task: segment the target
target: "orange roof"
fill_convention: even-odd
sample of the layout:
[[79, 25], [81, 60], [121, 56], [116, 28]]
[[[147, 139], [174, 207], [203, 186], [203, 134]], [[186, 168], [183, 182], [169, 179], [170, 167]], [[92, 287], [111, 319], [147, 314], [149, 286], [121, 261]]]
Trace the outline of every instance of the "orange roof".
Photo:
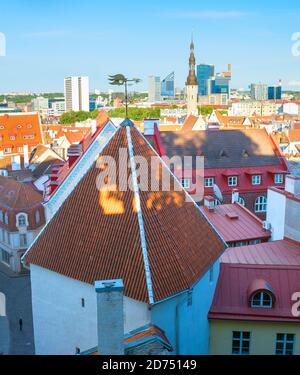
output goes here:
[[196, 123], [198, 119], [198, 117], [193, 115], [189, 115], [185, 120], [185, 121], [181, 129], [182, 130], [184, 131], [189, 130], [193, 130], [193, 128]]
[[292, 129], [288, 131], [288, 137], [290, 142], [300, 142], [300, 129]]
[[[129, 160], [129, 152], [142, 156], [148, 161], [149, 169], [151, 165], [151, 157], [157, 155], [135, 127], [120, 127], [100, 156], [110, 156], [116, 160], [117, 173], [117, 183], [116, 190], [98, 189], [95, 182], [100, 172], [95, 161], [32, 246], [26, 257], [26, 262], [35, 264], [74, 279], [92, 284], [97, 280], [120, 278], [124, 280], [124, 294], [131, 298], [150, 303], [161, 300], [191, 287], [204, 274], [226, 248], [224, 243], [194, 203], [186, 201], [187, 197], [181, 185], [170, 175], [170, 191], [151, 191], [151, 180], [146, 191], [139, 191], [143, 225], [143, 231], [137, 211], [135, 194], [130, 188], [125, 191], [118, 190], [119, 168], [119, 148], [125, 148]], [[162, 190], [162, 169], [166, 168], [160, 163], [156, 175], [158, 185]], [[132, 167], [128, 165], [126, 178], [133, 175]], [[145, 245], [146, 247], [148, 267], [145, 262]], [[151, 275], [151, 282], [149, 287], [149, 271]]]
[[76, 132], [74, 131], [70, 132], [66, 132], [65, 135], [67, 139], [71, 144], [75, 143], [79, 143], [84, 137], [86, 135], [79, 131]]
[[10, 209], [16, 210], [29, 209], [42, 202], [43, 196], [35, 190], [29, 185], [25, 183], [19, 182], [12, 178], [0, 176], [0, 207]]
[[42, 129], [41, 128], [40, 121], [38, 113], [23, 113], [21, 114], [8, 114], [0, 115], [0, 136], [1, 140], [0, 145], [0, 150], [3, 150], [6, 146], [12, 148], [12, 153], [19, 154], [18, 150], [16, 149], [25, 145], [35, 146], [43, 143]]

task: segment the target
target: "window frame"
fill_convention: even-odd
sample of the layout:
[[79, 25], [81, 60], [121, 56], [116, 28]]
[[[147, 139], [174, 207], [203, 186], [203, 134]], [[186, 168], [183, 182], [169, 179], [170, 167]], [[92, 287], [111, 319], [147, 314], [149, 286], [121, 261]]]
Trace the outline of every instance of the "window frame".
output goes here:
[[[250, 355], [252, 335], [250, 331], [232, 331], [232, 354], [235, 355]], [[234, 341], [239, 342], [239, 347], [238, 352], [234, 352]], [[248, 351], [247, 353], [243, 352], [243, 345], [244, 343], [248, 343]], [[237, 333], [239, 334], [239, 338], [235, 338], [233, 334]], [[249, 334], [249, 338], [244, 337], [246, 333], [248, 336]]]
[[[274, 183], [277, 184], [282, 184], [284, 181], [284, 175], [281, 173], [275, 173], [274, 176]], [[280, 181], [277, 181], [277, 177], [279, 176], [281, 177]]]
[[261, 175], [252, 175], [251, 178], [251, 182], [253, 186], [260, 185], [261, 185], [262, 180]]
[[[233, 176], [228, 176], [228, 181], [227, 179], [228, 185], [228, 186], [233, 187], [238, 185], [238, 176], [237, 176], [231, 175]], [[235, 183], [232, 182], [235, 181]]]
[[[250, 304], [251, 308], [273, 308], [273, 297], [271, 294], [264, 290], [262, 290], [255, 292], [251, 297], [251, 302]], [[270, 303], [269, 305], [265, 305], [264, 302], [264, 295], [267, 295], [270, 299]], [[255, 304], [253, 303], [254, 297], [258, 295], [258, 294], [260, 295], [259, 298], [260, 302], [259, 304]]]
[[[209, 187], [213, 187], [214, 183], [214, 177], [205, 177], [204, 180], [204, 187], [211, 188]], [[206, 182], [210, 181], [212, 183], [210, 184], [209, 182], [209, 184]]]
[[[265, 213], [267, 210], [267, 198], [264, 196], [259, 196], [255, 199], [254, 206], [254, 211], [257, 213]], [[265, 202], [261, 202], [262, 199]], [[257, 201], [260, 200], [259, 202]]]
[[[182, 178], [181, 180], [181, 184], [184, 189], [189, 189], [191, 185], [191, 179], [189, 178]], [[188, 186], [185, 186], [185, 182], [187, 182], [188, 180]]]
[[[294, 354], [295, 344], [295, 334], [293, 333], [278, 333], [276, 334], [275, 351], [275, 355], [292, 355]], [[292, 344], [292, 346], [291, 353], [287, 353], [287, 345], [290, 345], [288, 344]], [[277, 348], [279, 344], [283, 344], [283, 348], [281, 349]], [[293, 337], [292, 341], [290, 338], [288, 341], [288, 336], [291, 335], [292, 335]], [[283, 335], [283, 339], [279, 339], [278, 335]], [[280, 351], [282, 351], [282, 353], [277, 353]]]

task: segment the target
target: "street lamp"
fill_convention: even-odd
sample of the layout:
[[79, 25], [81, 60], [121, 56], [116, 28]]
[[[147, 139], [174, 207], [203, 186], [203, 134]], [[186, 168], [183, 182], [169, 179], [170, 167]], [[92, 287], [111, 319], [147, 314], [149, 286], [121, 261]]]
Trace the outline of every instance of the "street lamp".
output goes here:
[[137, 78], [128, 79], [122, 74], [117, 74], [115, 75], [110, 75], [109, 77], [109, 81], [110, 85], [118, 85], [120, 86], [124, 85], [125, 87], [125, 102], [126, 118], [128, 118], [128, 89], [127, 91], [128, 82], [138, 83], [141, 82], [141, 79]]

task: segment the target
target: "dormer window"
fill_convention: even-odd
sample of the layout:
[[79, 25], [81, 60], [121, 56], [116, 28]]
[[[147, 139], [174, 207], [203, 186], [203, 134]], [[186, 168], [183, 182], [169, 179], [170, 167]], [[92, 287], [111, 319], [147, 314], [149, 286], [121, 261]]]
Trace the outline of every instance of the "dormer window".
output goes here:
[[39, 224], [40, 222], [40, 213], [41, 212], [37, 211], [36, 210], [35, 217], [36, 224]]
[[265, 291], [259, 291], [252, 296], [251, 301], [251, 307], [258, 308], [272, 308], [273, 306], [273, 299], [271, 294]]
[[17, 213], [16, 220], [16, 226], [19, 228], [26, 228], [28, 225], [28, 219], [26, 214], [24, 213], [19, 213], [18, 215]]
[[26, 226], [26, 219], [25, 215], [20, 215], [18, 218], [18, 225], [19, 227], [23, 227]]

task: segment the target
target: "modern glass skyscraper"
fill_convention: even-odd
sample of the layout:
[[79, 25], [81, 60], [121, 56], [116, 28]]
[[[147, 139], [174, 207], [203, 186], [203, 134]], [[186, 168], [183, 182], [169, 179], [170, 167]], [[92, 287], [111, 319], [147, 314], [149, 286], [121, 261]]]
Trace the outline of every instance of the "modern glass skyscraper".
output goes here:
[[268, 99], [271, 100], [280, 100], [282, 96], [282, 87], [280, 86], [272, 86], [268, 87]]
[[172, 72], [164, 78], [161, 83], [161, 96], [164, 97], [174, 98], [175, 94], [175, 83], [174, 85], [175, 76], [174, 72]]
[[229, 85], [231, 77], [216, 76], [216, 77], [211, 80], [211, 93], [214, 94], [221, 94], [225, 93], [229, 95], [230, 91]]
[[205, 95], [209, 95], [211, 92], [211, 86], [210, 88], [211, 79], [214, 75], [215, 69], [214, 65], [200, 64], [198, 65], [197, 66], [197, 70], [198, 90], [198, 95], [202, 96]]

